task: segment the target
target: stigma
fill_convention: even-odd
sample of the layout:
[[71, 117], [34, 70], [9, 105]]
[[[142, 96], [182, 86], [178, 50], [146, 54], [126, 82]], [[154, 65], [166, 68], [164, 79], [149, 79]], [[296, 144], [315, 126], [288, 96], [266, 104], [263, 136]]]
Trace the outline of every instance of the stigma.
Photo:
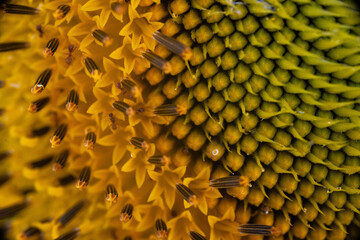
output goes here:
[[96, 136], [94, 132], [88, 132], [86, 135], [84, 143], [84, 145], [88, 150], [92, 150], [93, 149], [96, 142]]
[[54, 162], [52, 170], [54, 171], [58, 171], [64, 168], [69, 155], [69, 150], [63, 150], [56, 158]]
[[112, 104], [113, 108], [114, 108], [128, 116], [131, 117], [135, 115], [135, 112], [132, 107], [130, 107], [127, 103], [120, 101], [116, 101]]
[[157, 239], [166, 239], [167, 237], [167, 227], [165, 222], [161, 219], [157, 219], [155, 223], [155, 225], [156, 235]]

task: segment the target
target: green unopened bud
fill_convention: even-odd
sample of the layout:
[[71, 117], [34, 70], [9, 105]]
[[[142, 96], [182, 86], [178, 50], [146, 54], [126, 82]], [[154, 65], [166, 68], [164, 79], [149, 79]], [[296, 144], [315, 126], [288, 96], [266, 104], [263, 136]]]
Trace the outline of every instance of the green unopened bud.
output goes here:
[[284, 208], [285, 211], [295, 216], [299, 214], [301, 210], [301, 206], [299, 205], [298, 201], [297, 201], [294, 199], [291, 200], [293, 201], [286, 200]]
[[260, 146], [258, 153], [259, 160], [263, 163], [267, 165], [274, 161], [276, 157], [277, 154], [275, 150], [268, 145], [266, 144], [264, 144]]
[[336, 187], [340, 186], [342, 184], [343, 180], [343, 173], [336, 171], [334, 171], [330, 170], [327, 175], [326, 179], [331, 186]]
[[289, 169], [292, 166], [293, 162], [293, 156], [287, 152], [279, 152], [275, 160], [277, 165], [281, 168], [285, 170]]
[[281, 114], [280, 114], [271, 118], [271, 121], [274, 126], [278, 128], [283, 128], [288, 127], [293, 125], [293, 122], [295, 118], [294, 115], [287, 113], [283, 113]]
[[274, 74], [278, 81], [282, 83], [287, 83], [290, 79], [291, 75], [290, 74], [287, 70], [284, 70], [280, 68], [276, 68], [274, 71]]
[[242, 32], [246, 35], [248, 35], [255, 32], [260, 26], [258, 22], [254, 16], [252, 15], [247, 15], [247, 17], [245, 19], [237, 21], [236, 24], [236, 29], [241, 32]]
[[265, 88], [267, 84], [267, 80], [266, 79], [262, 77], [257, 75], [254, 75], [250, 78], [249, 83], [251, 87], [251, 90], [257, 93], [264, 89]]
[[232, 169], [230, 170], [237, 171], [242, 167], [242, 166], [244, 162], [245, 158], [243, 155], [239, 155], [236, 151], [230, 151], [232, 152], [228, 152], [225, 159], [226, 165]]
[[[204, 59], [204, 55], [201, 48], [197, 46], [198, 47], [193, 48], [192, 51], [192, 57], [190, 58], [190, 62], [192, 66], [196, 66], [201, 64], [202, 62], [203, 64]], [[190, 76], [190, 72], [188, 72]]]
[[255, 161], [251, 160], [247, 160], [245, 164], [241, 169], [242, 171], [242, 175], [249, 177], [252, 180], [250, 181], [255, 181], [260, 177], [262, 173], [262, 169], [257, 165]]
[[201, 150], [199, 149], [204, 145], [206, 141], [206, 137], [204, 133], [200, 130], [196, 129], [192, 131], [191, 132], [188, 136], [187, 135], [186, 142], [187, 146], [191, 149], [195, 151]]
[[240, 122], [241, 122], [241, 126], [247, 131], [249, 131], [253, 129], [257, 126], [259, 120], [257, 116], [256, 115], [252, 113], [250, 113], [242, 115]]
[[298, 189], [297, 187], [297, 192], [303, 197], [307, 199], [308, 198], [313, 194], [315, 190], [315, 186], [307, 180], [305, 179], [303, 179], [299, 184]]
[[217, 161], [222, 157], [225, 152], [225, 147], [220, 143], [216, 141], [214, 141], [210, 143], [206, 146], [205, 152], [206, 156], [213, 160], [213, 161]]
[[307, 202], [304, 204], [303, 211], [299, 215], [305, 219], [310, 222], [314, 221], [317, 217], [319, 213], [318, 211], [311, 203]]
[[252, 72], [249, 66], [241, 62], [236, 66], [236, 68], [234, 70], [234, 74], [235, 82], [238, 83], [242, 83], [246, 81], [252, 76]]
[[257, 127], [257, 132], [263, 136], [269, 139], [271, 139], [275, 136], [276, 132], [276, 128], [270, 123], [266, 121], [261, 121], [258, 128]]
[[261, 29], [256, 32], [257, 33], [252, 34], [249, 38], [250, 43], [254, 46], [263, 47], [267, 46], [271, 41], [272, 40], [271, 36], [265, 29], [261, 28]]
[[304, 177], [310, 172], [312, 165], [312, 163], [306, 159], [302, 158], [296, 158], [293, 165], [294, 169], [299, 176]]
[[171, 78], [173, 79], [168, 80], [164, 85], [162, 89], [162, 91], [166, 96], [168, 99], [172, 99], [176, 97], [182, 90], [182, 86], [177, 86], [177, 82], [175, 78]]
[[234, 68], [238, 63], [238, 58], [234, 52], [230, 51], [226, 51], [221, 57], [221, 66], [223, 70], [229, 70]]
[[259, 207], [263, 201], [265, 196], [264, 195], [260, 189], [256, 187], [251, 187], [249, 193], [247, 196], [246, 200], [251, 204], [257, 207]]
[[270, 168], [267, 168], [263, 173], [260, 178], [260, 183], [269, 189], [272, 189], [277, 183], [279, 176], [277, 173]]
[[279, 228], [281, 232], [281, 234], [285, 234], [290, 230], [291, 224], [290, 226], [290, 221], [289, 221], [281, 214], [277, 214], [275, 217], [275, 219], [274, 226]]
[[285, 95], [284, 93], [284, 98], [291, 108], [292, 109], [296, 109], [294, 108], [298, 107], [301, 102], [301, 101], [296, 95], [292, 94], [290, 94], [286, 93]]
[[285, 51], [285, 48], [281, 45], [274, 41], [268, 46], [270, 47], [266, 47], [262, 48], [262, 52], [264, 56], [265, 57], [269, 59], [278, 59], [282, 58], [283, 55]]
[[225, 130], [224, 133], [223, 137], [227, 143], [232, 145], [237, 143], [240, 139], [242, 135], [242, 134], [236, 126], [232, 125], [228, 125]]
[[259, 58], [260, 58], [261, 54], [258, 48], [254, 47], [251, 45], [247, 45], [247, 46], [244, 50], [244, 56], [242, 60], [244, 63], [249, 64], [256, 62]]
[[247, 42], [247, 39], [239, 32], [234, 32], [228, 39], [228, 44], [226, 39], [225, 42], [225, 43], [229, 49], [233, 51], [237, 51], [242, 49], [246, 46]]
[[280, 188], [285, 192], [290, 194], [294, 192], [297, 189], [298, 183], [294, 177], [290, 174], [282, 174], [280, 177], [279, 184]]
[[190, 88], [197, 84], [200, 79], [197, 77], [193, 77], [189, 71], [185, 71], [181, 76], [180, 78], [182, 82], [186, 88]]
[[304, 121], [300, 120], [296, 120], [294, 124], [294, 127], [298, 134], [302, 137], [304, 137], [311, 132], [312, 125], [311, 124], [311, 123]]
[[207, 100], [207, 105], [212, 112], [216, 113], [222, 110], [225, 106], [226, 102], [222, 96], [221, 94], [214, 92], [211, 97]]
[[227, 96], [227, 100], [231, 102], [237, 102], [241, 99], [242, 99], [246, 92], [244, 88], [240, 85], [235, 83], [232, 83], [229, 87], [225, 89], [223, 94]]
[[296, 219], [292, 226], [291, 231], [296, 238], [303, 239], [307, 236], [309, 230], [308, 226], [307, 226], [303, 223], [300, 220]]
[[360, 209], [360, 195], [358, 194], [355, 194], [347, 196], [349, 197], [349, 202], [358, 209]]
[[224, 72], [218, 72], [212, 79], [212, 85], [215, 89], [216, 91], [220, 91], [227, 88], [227, 87], [230, 83], [230, 81], [228, 75]]
[[[275, 190], [273, 190], [269, 192], [268, 195], [269, 198], [266, 199], [265, 204], [271, 208], [272, 209], [277, 210], [281, 210], [285, 202], [285, 198], [277, 191]], [[265, 173], [267, 171], [266, 169]]]
[[229, 18], [224, 18], [220, 23], [216, 24], [213, 26], [213, 30], [217, 30], [217, 35], [221, 37], [224, 37], [229, 35], [234, 32], [235, 28], [232, 22]]
[[297, 5], [293, 2], [289, 0], [287, 2], [286, 0], [283, 4], [283, 6], [285, 10], [288, 14], [288, 15], [293, 16], [297, 13], [298, 13]]
[[206, 121], [208, 117], [208, 115], [205, 111], [203, 107], [200, 105], [196, 105], [190, 112], [190, 118], [195, 125], [200, 125]]
[[360, 175], [356, 174], [352, 174], [354, 175], [345, 175], [345, 177], [344, 184], [349, 187], [355, 189], [359, 189], [360, 185]]
[[224, 14], [221, 6], [215, 4], [208, 10], [202, 11], [202, 19], [206, 20], [209, 23], [216, 23], [220, 21], [223, 18]]
[[171, 58], [169, 62], [171, 66], [171, 69], [170, 74], [174, 76], [175, 76], [182, 72], [185, 68], [186, 67], [182, 58], [182, 57], [176, 55]]
[[162, 28], [161, 27], [161, 32], [165, 35], [171, 37], [173, 36], [181, 30], [180, 25], [176, 23], [173, 19], [168, 19], [164, 24]]
[[224, 52], [225, 48], [225, 46], [222, 39], [218, 37], [213, 37], [206, 45], [207, 52], [210, 57], [216, 57], [220, 55]]
[[213, 38], [213, 32], [211, 28], [208, 25], [204, 24], [197, 29], [195, 33], [196, 41], [200, 44], [204, 43], [208, 41]]
[[222, 128], [220, 123], [211, 118], [209, 118], [206, 123], [205, 125], [205, 129], [211, 136], [215, 136], [220, 133], [223, 129], [224, 128]]
[[179, 139], [183, 139], [190, 131], [192, 127], [191, 124], [185, 124], [185, 118], [183, 117], [179, 117], [181, 118], [177, 118], [176, 120], [173, 124], [171, 130], [173, 135]]
[[326, 225], [331, 225], [332, 221], [333, 222], [335, 218], [335, 212], [331, 209], [330, 208], [325, 206], [326, 207], [322, 207], [321, 210], [324, 214], [320, 214], [317, 219], [318, 219], [318, 221]]
[[303, 157], [304, 157], [310, 152], [311, 148], [311, 144], [308, 143], [298, 139], [295, 139], [294, 143], [292, 145], [295, 150], [290, 152], [296, 156]]
[[216, 64], [211, 60], [207, 60], [201, 65], [200, 70], [200, 71], [202, 75], [205, 79], [209, 78], [216, 74], [218, 71]]
[[226, 122], [233, 122], [238, 117], [240, 113], [240, 109], [234, 104], [230, 103], [228, 103], [222, 111], [221, 114], [223, 118], [224, 118]]
[[315, 186], [315, 190], [312, 196], [311, 197], [316, 203], [320, 204], [324, 204], [328, 198], [329, 197], [329, 193], [328, 193], [326, 188], [322, 187]]
[[331, 226], [332, 230], [327, 234], [327, 239], [330, 240], [342, 240], [346, 239], [348, 235], [347, 232], [345, 232], [343, 228], [341, 228], [338, 226]]
[[[271, 97], [272, 99], [276, 99], [276, 100], [280, 98], [283, 94], [283, 91], [281, 87], [273, 86], [275, 85], [268, 84], [266, 87], [265, 91], [267, 95]], [[262, 92], [264, 92], [263, 90]], [[263, 97], [264, 99], [264, 96]]]
[[312, 239], [323, 240], [325, 239], [327, 235], [327, 231], [321, 227], [317, 225], [311, 227], [313, 227], [313, 229], [311, 229], [309, 233], [309, 237]]
[[202, 18], [200, 16], [197, 11], [192, 9], [187, 13], [186, 13], [182, 19], [182, 21], [183, 25], [186, 30], [189, 30], [194, 28], [202, 22]]
[[324, 179], [325, 179], [328, 174], [328, 170], [326, 166], [316, 164], [312, 166], [311, 173], [310, 173], [312, 177], [313, 177], [316, 182], [320, 182]]
[[261, 20], [261, 23], [264, 28], [271, 32], [278, 31], [282, 29], [283, 29], [284, 23], [281, 17], [280, 17], [276, 15], [270, 15], [265, 17], [264, 16]]
[[274, 142], [275, 141], [279, 143], [284, 146], [289, 146], [292, 140], [292, 139], [291, 135], [286, 132], [282, 130], [278, 130], [274, 138]]
[[257, 140], [255, 139], [250, 135], [246, 135], [241, 139], [240, 146], [241, 150], [247, 154], [248, 155], [249, 155], [255, 152], [259, 144]]
[[183, 166], [187, 166], [191, 160], [192, 156], [189, 151], [185, 148], [178, 148], [178, 149], [175, 153], [171, 159], [171, 161], [175, 166], [179, 167]]
[[155, 67], [153, 67], [149, 70], [147, 71], [145, 77], [147, 81], [148, 81], [150, 85], [156, 85], [160, 83], [163, 80], [165, 76], [161, 70]]
[[[312, 134], [313, 133], [318, 136], [325, 139], [329, 139], [330, 137], [331, 131], [329, 129], [325, 128], [321, 129], [322, 128], [315, 128], [315, 126], [312, 130]], [[331, 151], [330, 154], [331, 156]]]
[[171, 9], [174, 14], [179, 15], [185, 13], [190, 7], [190, 6], [186, 0], [173, 0], [170, 5]]
[[196, 99], [198, 102], [202, 102], [208, 98], [210, 94], [209, 88], [205, 82], [199, 82], [195, 87], [193, 91], [193, 95]]
[[235, 213], [235, 221], [240, 224], [245, 224], [249, 222], [252, 215], [251, 211], [251, 207], [249, 206], [245, 208], [244, 205], [245, 204], [238, 204]]
[[350, 225], [353, 219], [355, 214], [354, 213], [352, 210], [346, 209], [341, 211], [340, 211], [336, 213], [336, 220], [337, 218], [340, 222], [341, 223], [345, 225]]
[[252, 111], [259, 107], [259, 106], [261, 102], [261, 98], [258, 96], [248, 93], [247, 93], [244, 98], [245, 111], [246, 110], [248, 112]]
[[329, 152], [327, 148], [322, 146], [316, 145], [314, 145], [311, 149], [311, 153], [315, 155], [317, 157], [322, 160], [325, 160], [327, 157]]
[[337, 208], [342, 208], [346, 202], [347, 200], [347, 194], [345, 192], [341, 192], [340, 191], [336, 192], [332, 192], [330, 195], [330, 200], [333, 205]]

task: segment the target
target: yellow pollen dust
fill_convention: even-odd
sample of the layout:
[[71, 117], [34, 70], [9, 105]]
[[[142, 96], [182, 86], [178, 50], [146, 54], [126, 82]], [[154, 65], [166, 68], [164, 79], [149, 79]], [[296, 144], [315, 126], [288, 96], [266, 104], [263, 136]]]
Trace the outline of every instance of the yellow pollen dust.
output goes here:
[[101, 72], [97, 69], [96, 69], [92, 71], [91, 76], [94, 80], [95, 83], [100, 80], [102, 76], [102, 72]]
[[81, 191], [82, 191], [87, 187], [88, 183], [84, 182], [86, 181], [78, 180], [76, 184], [76, 188], [80, 190]]
[[31, 113], [36, 113], [37, 112], [37, 108], [35, 104], [31, 103], [28, 108], [28, 111]]
[[118, 197], [117, 194], [114, 194], [110, 193], [106, 195], [106, 200], [111, 203], [113, 204], [117, 202]]
[[57, 136], [52, 136], [50, 140], [51, 146], [53, 148], [54, 148], [60, 145], [61, 141], [61, 139]]
[[62, 169], [64, 167], [62, 165], [58, 163], [54, 163], [53, 166], [52, 170], [54, 171], [58, 171]]
[[85, 140], [84, 144], [84, 148], [85, 147], [89, 150], [93, 150], [94, 146], [94, 142], [90, 140]]
[[66, 109], [71, 112], [73, 112], [77, 110], [78, 108], [78, 106], [76, 104], [69, 102], [67, 103], [66, 104]]
[[110, 37], [108, 36], [104, 38], [103, 41], [104, 46], [106, 47], [110, 46], [113, 42], [113, 39]]
[[45, 57], [49, 57], [54, 55], [54, 52], [50, 51], [52, 50], [48, 48], [45, 48], [43, 52], [43, 54]]
[[130, 222], [128, 221], [132, 218], [126, 213], [121, 213], [120, 217], [120, 221], [124, 223]]
[[53, 13], [53, 15], [56, 20], [60, 20], [64, 18], [64, 12], [62, 10], [58, 9]]
[[194, 195], [190, 197], [189, 198], [188, 202], [196, 208], [198, 207], [199, 201], [198, 197], [195, 195]]

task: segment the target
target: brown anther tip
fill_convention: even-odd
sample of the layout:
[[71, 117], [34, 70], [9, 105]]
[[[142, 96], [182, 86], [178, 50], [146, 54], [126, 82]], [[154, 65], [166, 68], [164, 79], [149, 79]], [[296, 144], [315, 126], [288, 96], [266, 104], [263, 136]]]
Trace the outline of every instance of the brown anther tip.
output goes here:
[[44, 86], [39, 84], [36, 85], [31, 88], [31, 93], [35, 95], [39, 94], [44, 90]]
[[120, 221], [124, 223], [130, 222], [128, 221], [132, 218], [126, 213], [121, 213], [120, 216]]
[[182, 53], [181, 52], [181, 57], [185, 60], [190, 60], [193, 55], [192, 49], [190, 47], [186, 47]]
[[62, 165], [58, 163], [54, 163], [53, 166], [52, 171], [58, 171], [64, 168], [63, 167]]
[[37, 106], [35, 104], [31, 103], [28, 108], [28, 112], [32, 113], [36, 113], [37, 111]]
[[163, 65], [162, 70], [163, 70], [165, 74], [169, 74], [172, 70], [172, 66], [171, 66], [170, 62], [165, 62]]

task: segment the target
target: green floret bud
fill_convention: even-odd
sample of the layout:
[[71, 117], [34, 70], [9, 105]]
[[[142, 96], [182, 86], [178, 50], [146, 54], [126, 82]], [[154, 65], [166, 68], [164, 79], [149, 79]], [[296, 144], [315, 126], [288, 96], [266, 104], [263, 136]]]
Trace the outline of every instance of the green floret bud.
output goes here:
[[[279, 176], [277, 173], [270, 168], [267, 168], [263, 173], [260, 178], [259, 180], [261, 184], [265, 186], [266, 188], [271, 189], [277, 184]], [[269, 195], [270, 199], [272, 198]]]
[[230, 81], [228, 75], [224, 72], [218, 72], [212, 79], [212, 86], [214, 87], [216, 91], [220, 91], [227, 88], [230, 83]]
[[283, 84], [288, 82], [289, 81], [291, 77], [290, 73], [286, 70], [284, 70], [280, 68], [276, 68], [274, 71], [274, 74], [277, 79], [280, 83], [284, 83]]
[[264, 144], [260, 146], [258, 153], [259, 160], [263, 163], [267, 165], [274, 161], [277, 155], [276, 151], [268, 145], [266, 144]]
[[186, 30], [189, 30], [194, 28], [202, 22], [202, 19], [197, 11], [193, 9], [192, 9], [187, 13], [186, 13], [182, 19], [182, 21], [183, 25]]
[[359, 189], [360, 185], [360, 175], [354, 174], [352, 175], [345, 175], [345, 177], [344, 184], [354, 189]]
[[224, 16], [224, 14], [221, 6], [215, 4], [208, 10], [202, 11], [202, 19], [207, 21], [209, 23], [216, 23], [220, 21]]
[[342, 208], [346, 202], [347, 200], [347, 196], [345, 192], [340, 192], [341, 191], [337, 192], [332, 192], [330, 195], [330, 200], [335, 207], [338, 208]]
[[221, 123], [219, 123], [213, 119], [211, 118], [209, 118], [206, 123], [205, 125], [205, 129], [207, 133], [208, 133], [212, 136], [215, 136], [220, 133], [223, 129], [220, 124]]
[[297, 189], [298, 183], [294, 177], [290, 174], [282, 174], [280, 177], [279, 184], [280, 188], [285, 192], [290, 194], [294, 192]]
[[281, 56], [285, 53], [286, 49], [283, 46], [279, 44], [274, 41], [268, 46], [270, 47], [266, 47], [262, 48], [262, 52], [264, 56], [265, 57], [269, 59], [278, 59], [283, 57]]
[[242, 134], [236, 126], [232, 125], [228, 125], [225, 130], [223, 136], [225, 141], [228, 143], [232, 145], [237, 143], [240, 139], [242, 135]]
[[277, 165], [281, 168], [285, 170], [289, 169], [292, 165], [294, 160], [292, 155], [286, 152], [279, 152], [275, 160]]
[[205, 24], [203, 24], [196, 30], [195, 35], [196, 41], [200, 44], [207, 42], [211, 39], [212, 39], [214, 34], [212, 30], [209, 25]]
[[[328, 129], [324, 128], [320, 129], [322, 128], [315, 128], [315, 126], [312, 130], [312, 134], [313, 133], [318, 136], [322, 138], [326, 139], [330, 138], [331, 131]], [[330, 156], [331, 154], [333, 152], [330, 152]], [[344, 162], [344, 159], [343, 160]]]
[[288, 201], [287, 199], [284, 206], [284, 210], [291, 214], [295, 216], [299, 214], [302, 209], [301, 208], [301, 207], [298, 202], [294, 199], [291, 200], [293, 201]]
[[313, 164], [309, 161], [305, 159], [301, 158], [296, 158], [295, 162], [294, 163], [294, 169], [299, 176], [304, 177], [308, 174], [311, 169], [312, 165]]
[[201, 150], [199, 149], [204, 145], [206, 141], [206, 137], [204, 133], [200, 130], [198, 129], [194, 129], [194, 130], [190, 132], [186, 139], [186, 143], [189, 148], [195, 151]]
[[252, 76], [252, 72], [249, 66], [241, 62], [236, 66], [236, 68], [234, 70], [234, 78], [236, 83], [242, 83], [246, 81]]
[[221, 114], [223, 118], [224, 118], [226, 122], [232, 122], [238, 117], [240, 113], [240, 109], [234, 104], [232, 103], [227, 103]]
[[266, 79], [262, 77], [257, 75], [254, 75], [250, 78], [249, 83], [250, 85], [252, 90], [256, 93], [260, 92], [262, 90], [266, 87], [267, 83], [267, 81]]
[[268, 45], [271, 41], [272, 40], [271, 36], [266, 30], [262, 29], [260, 29], [255, 33], [251, 35], [250, 34], [249, 40], [251, 44], [251, 45], [260, 47], [264, 47]]
[[314, 226], [316, 227], [312, 226], [314, 228], [310, 230], [309, 237], [311, 237], [311, 239], [323, 240], [325, 239], [327, 235], [327, 231], [319, 226], [318, 225]]
[[255, 181], [260, 177], [262, 173], [262, 169], [258, 166], [254, 160], [247, 160], [244, 165], [241, 169], [242, 173], [242, 175], [249, 177], [251, 181]]
[[224, 89], [223, 95], [226, 100], [232, 102], [237, 102], [241, 99], [242, 99], [246, 92], [244, 88], [240, 85], [236, 83], [232, 83], [228, 88]]
[[195, 125], [200, 125], [206, 121], [208, 117], [208, 116], [203, 107], [204, 106], [198, 105], [196, 105], [190, 112], [190, 118]]
[[349, 198], [349, 202], [353, 205], [358, 209], [360, 209], [360, 194], [353, 194], [348, 196]]
[[219, 112], [220, 111], [225, 107], [226, 103], [226, 102], [220, 93], [214, 92], [208, 100], [207, 98], [207, 105], [212, 112], [215, 113]]
[[337, 218], [340, 222], [341, 223], [345, 225], [350, 225], [353, 219], [355, 214], [354, 213], [354, 212], [348, 209], [347, 209], [340, 211], [336, 213], [336, 220]]
[[240, 145], [241, 151], [245, 152], [248, 156], [249, 155], [255, 152], [259, 144], [257, 140], [255, 139], [250, 135], [245, 135], [241, 140]]
[[322, 146], [317, 145], [313, 145], [311, 149], [311, 153], [315, 155], [317, 157], [322, 160], [325, 160], [327, 157], [329, 152], [327, 148]]
[[257, 64], [260, 69], [264, 74], [268, 74], [274, 69], [275, 65], [270, 59], [263, 57], [261, 57], [257, 63]]
[[[275, 190], [273, 190], [269, 192], [268, 195], [269, 198], [267, 198], [265, 204], [271, 208], [275, 210], [281, 210], [285, 202], [285, 198], [279, 193]], [[267, 171], [266, 169], [265, 173]]]
[[186, 88], [190, 88], [196, 85], [200, 79], [198, 78], [200, 77], [193, 77], [189, 71], [185, 71], [181, 76], [180, 78], [182, 82]]
[[184, 70], [186, 66], [185, 66], [184, 62], [180, 56], [173, 56], [170, 60], [169, 62], [171, 66], [171, 70], [170, 74], [173, 76], [175, 76], [179, 74]]
[[313, 193], [315, 189], [315, 186], [307, 180], [306, 179], [302, 179], [298, 186], [297, 191], [301, 196], [305, 198], [309, 198]]
[[289, 146], [292, 140], [292, 139], [291, 135], [286, 132], [282, 130], [278, 130], [275, 136], [274, 141], [278, 142], [279, 143], [284, 146]]
[[[272, 99], [276, 99], [276, 100], [280, 98], [283, 94], [283, 91], [281, 87], [279, 87], [269, 84], [267, 84], [267, 85], [264, 91], [265, 91], [267, 95], [271, 97]], [[263, 98], [264, 100], [264, 95]]]
[[258, 48], [251, 46], [253, 45], [248, 45], [244, 50], [242, 61], [247, 64], [250, 64], [256, 62], [261, 56], [261, 54]]
[[206, 45], [206, 49], [209, 56], [213, 58], [214, 57], [216, 57], [222, 54], [225, 50], [225, 45], [222, 39], [218, 37], [213, 37]]
[[289, 0], [286, 1], [282, 4], [285, 10], [290, 16], [294, 16], [297, 12], [298, 13], [297, 5], [293, 2]]
[[323, 187], [320, 187], [316, 186], [313, 195], [311, 197], [316, 203], [320, 204], [324, 204], [327, 200], [329, 198], [329, 194], [327, 189]]
[[274, 126], [278, 128], [285, 128], [293, 125], [293, 122], [295, 118], [294, 115], [286, 113], [281, 113], [283, 114], [280, 114], [271, 118], [271, 121]]
[[246, 200], [251, 204], [257, 207], [259, 207], [263, 201], [265, 196], [264, 195], [260, 189], [256, 187], [251, 187], [249, 193], [247, 196]]
[[258, 96], [249, 93], [248, 92], [244, 98], [245, 111], [246, 110], [248, 112], [252, 111], [259, 107], [259, 106], [261, 102], [261, 98]]
[[254, 16], [250, 15], [248, 15], [245, 19], [241, 20], [238, 20], [236, 23], [236, 27], [237, 31], [243, 32], [246, 35], [248, 35], [255, 32], [260, 26], [258, 22]]
[[324, 214], [325, 215], [320, 214], [318, 218], [318, 221], [322, 223], [324, 223], [324, 224], [329, 226], [334, 221], [335, 217], [335, 212], [331, 209], [330, 208], [325, 206], [320, 208], [321, 210]]
[[213, 141], [207, 145], [205, 151], [206, 156], [212, 160], [214, 161], [218, 161], [223, 155], [225, 153], [225, 149], [223, 145], [223, 144], [220, 143], [216, 141]]
[[261, 121], [258, 128], [257, 127], [257, 132], [263, 136], [269, 139], [272, 139], [275, 135], [277, 130], [276, 129], [272, 124], [266, 121]]
[[276, 15], [271, 15], [261, 18], [261, 23], [262, 27], [263, 27], [267, 30], [271, 32], [280, 31], [284, 26], [284, 22], [282, 18]]
[[183, 117], [179, 118], [177, 118], [173, 124], [171, 130], [173, 135], [179, 139], [183, 139], [190, 131], [192, 128], [191, 124], [185, 124], [185, 118]]
[[294, 127], [297, 132], [301, 137], [305, 137], [307, 135], [311, 132], [312, 125], [308, 122], [301, 120], [296, 120], [294, 124]]
[[231, 168], [230, 169], [234, 171], [238, 171], [243, 165], [245, 158], [244, 156], [239, 154], [234, 150], [232, 151], [227, 153], [226, 158], [225, 156], [225, 161], [227, 166]]
[[291, 229], [292, 232], [295, 237], [301, 239], [305, 239], [305, 238], [308, 234], [309, 230], [308, 226], [307, 226], [302, 222], [300, 220], [296, 219]]
[[223, 70], [229, 70], [234, 68], [238, 63], [238, 59], [235, 53], [231, 51], [226, 51], [221, 57], [221, 66]]
[[225, 46], [231, 50], [233, 51], [237, 51], [244, 48], [246, 46], [247, 42], [247, 38], [243, 36], [240, 32], [236, 32], [231, 35], [231, 36], [226, 38], [225, 41]]
[[313, 221], [316, 219], [319, 214], [318, 210], [310, 203], [308, 202], [306, 202], [303, 207], [303, 211], [300, 213], [300, 217], [302, 217], [308, 221], [312, 222]]
[[190, 60], [191, 65], [194, 66], [200, 65], [200, 64], [204, 62], [205, 58], [204, 60], [204, 55], [201, 48], [200, 47], [196, 47], [192, 49], [192, 54], [193, 54]]
[[179, 94], [180, 94], [182, 90], [182, 86], [177, 86], [177, 83], [176, 79], [173, 78], [171, 79], [165, 83], [162, 89], [162, 91], [168, 99], [172, 99], [174, 98]]
[[195, 87], [193, 91], [193, 95], [196, 99], [198, 102], [202, 102], [208, 98], [210, 94], [210, 91], [208, 87], [204, 82], [199, 82]]
[[328, 170], [326, 166], [316, 164], [312, 166], [311, 171], [311, 175], [314, 179], [315, 181], [320, 182], [324, 179], [325, 179], [328, 173]]
[[334, 171], [330, 170], [327, 175], [327, 177], [326, 179], [331, 186], [336, 187], [340, 186], [343, 182], [343, 173], [336, 171]]
[[200, 70], [201, 73], [204, 78], [209, 78], [216, 74], [218, 71], [216, 64], [211, 60], [207, 60], [201, 65]]
[[240, 120], [241, 125], [246, 131], [250, 131], [256, 127], [258, 123], [258, 118], [255, 114], [251, 113], [247, 113], [249, 114], [243, 114]]
[[172, 1], [170, 5], [171, 9], [172, 10], [174, 14], [179, 15], [185, 13], [190, 7], [190, 6], [187, 2], [186, 0], [176, 0]]
[[224, 18], [221, 22], [217, 24], [215, 23], [213, 26], [213, 30], [218, 36], [223, 37], [227, 36], [234, 32], [235, 28], [232, 22], [229, 18]]

